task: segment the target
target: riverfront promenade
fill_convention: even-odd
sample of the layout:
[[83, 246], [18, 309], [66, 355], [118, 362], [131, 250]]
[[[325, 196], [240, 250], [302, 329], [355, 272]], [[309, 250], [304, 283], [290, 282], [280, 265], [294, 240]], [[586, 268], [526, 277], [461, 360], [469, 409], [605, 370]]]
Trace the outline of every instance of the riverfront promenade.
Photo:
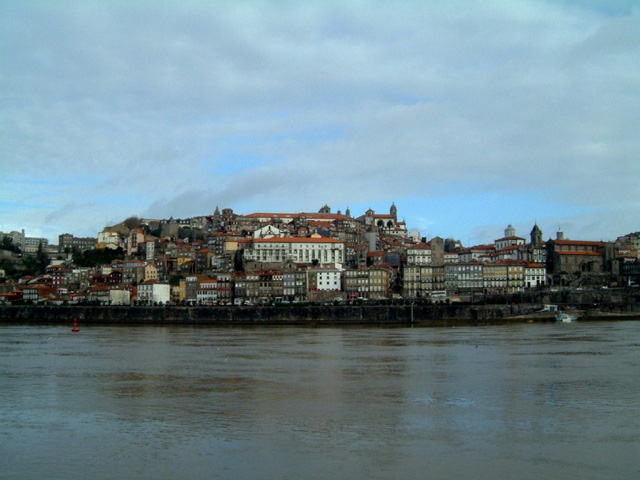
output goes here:
[[[38, 324], [70, 324], [76, 318], [83, 325], [116, 324], [201, 325], [263, 325], [322, 326], [347, 325], [408, 326], [480, 325], [528, 322], [554, 322], [554, 312], [540, 312], [544, 306], [539, 304], [477, 305], [469, 304], [429, 305], [398, 305], [260, 306], [220, 306], [214, 307], [192, 306], [0, 306], [0, 323]], [[579, 320], [617, 320], [640, 319], [640, 303], [609, 305], [607, 309], [584, 308], [572, 309], [579, 314]]]

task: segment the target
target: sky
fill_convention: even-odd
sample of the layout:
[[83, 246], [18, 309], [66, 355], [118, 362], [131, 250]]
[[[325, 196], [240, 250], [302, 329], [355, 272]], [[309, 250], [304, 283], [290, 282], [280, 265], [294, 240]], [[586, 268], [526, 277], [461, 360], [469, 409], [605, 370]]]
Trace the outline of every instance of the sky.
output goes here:
[[0, 231], [24, 230], [27, 236], [45, 237], [57, 245], [59, 233], [96, 237], [103, 228], [133, 215], [145, 218], [181, 218], [212, 214], [216, 206], [244, 214], [256, 212], [316, 212], [324, 205], [359, 217], [369, 208], [384, 214], [394, 202], [401, 220], [424, 236], [460, 239], [465, 246], [488, 243], [503, 236], [508, 223], [525, 239], [536, 223], [547, 240], [562, 228], [567, 239], [610, 240], [640, 228], [640, 3], [636, 1], [303, 1], [58, 1], [0, 0]]

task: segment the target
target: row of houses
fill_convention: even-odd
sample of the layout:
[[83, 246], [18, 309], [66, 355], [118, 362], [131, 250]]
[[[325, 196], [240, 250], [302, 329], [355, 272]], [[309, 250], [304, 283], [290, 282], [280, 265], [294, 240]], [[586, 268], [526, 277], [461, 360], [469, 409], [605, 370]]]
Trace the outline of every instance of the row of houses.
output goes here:
[[[388, 299], [394, 296], [392, 287], [398, 275], [391, 265], [344, 270], [337, 265], [307, 266], [298, 265], [285, 270], [275, 268], [258, 270], [251, 272], [223, 273], [212, 276], [201, 274], [188, 275], [173, 286], [152, 277], [135, 284], [123, 282], [118, 270], [94, 275], [92, 284], [84, 293], [78, 293], [50, 282], [22, 286], [22, 296], [8, 295], [4, 299], [15, 301], [79, 303], [85, 301], [109, 305], [128, 305], [133, 303], [142, 305], [187, 304], [209, 305], [228, 304], [258, 304], [270, 302], [327, 302], [360, 299]], [[544, 265], [513, 261], [489, 263], [460, 263], [440, 265], [405, 266], [401, 290], [405, 298], [428, 298], [435, 292], [458, 294], [481, 292], [488, 294], [510, 294], [545, 285], [545, 270]]]
[[428, 298], [435, 292], [445, 291], [451, 294], [480, 293], [491, 295], [501, 295], [519, 293], [529, 289], [541, 288], [547, 284], [546, 267], [541, 264], [512, 260], [480, 263], [476, 261], [465, 263], [456, 263], [440, 265], [420, 265], [408, 266], [404, 267], [403, 286], [404, 296], [410, 298]]

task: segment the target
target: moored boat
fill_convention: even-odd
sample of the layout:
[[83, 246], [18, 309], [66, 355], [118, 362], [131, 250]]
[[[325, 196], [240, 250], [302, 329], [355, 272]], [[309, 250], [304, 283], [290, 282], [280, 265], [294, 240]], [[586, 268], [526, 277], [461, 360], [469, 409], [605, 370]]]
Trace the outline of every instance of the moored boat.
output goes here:
[[576, 316], [567, 314], [568, 313], [563, 312], [559, 312], [555, 315], [555, 319], [557, 322], [566, 323], [570, 323], [576, 320], [577, 318]]

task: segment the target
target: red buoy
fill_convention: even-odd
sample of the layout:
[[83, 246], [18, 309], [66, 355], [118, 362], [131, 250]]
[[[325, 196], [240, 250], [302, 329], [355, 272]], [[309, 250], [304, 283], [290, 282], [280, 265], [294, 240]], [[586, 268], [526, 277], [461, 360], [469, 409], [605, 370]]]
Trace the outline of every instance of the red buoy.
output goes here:
[[76, 317], [75, 319], [74, 317], [73, 324], [72, 332], [79, 332], [80, 330], [78, 325], [78, 321]]

